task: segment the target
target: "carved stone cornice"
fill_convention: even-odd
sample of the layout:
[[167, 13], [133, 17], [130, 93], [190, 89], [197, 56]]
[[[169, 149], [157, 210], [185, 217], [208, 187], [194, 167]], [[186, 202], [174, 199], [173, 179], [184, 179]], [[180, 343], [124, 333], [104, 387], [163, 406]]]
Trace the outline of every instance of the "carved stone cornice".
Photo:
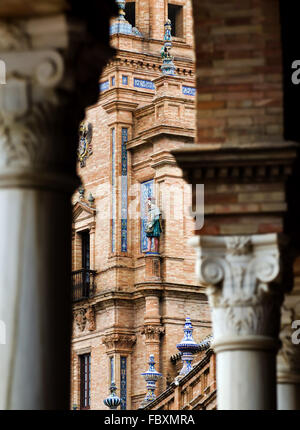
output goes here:
[[146, 325], [146, 323], [143, 328], [141, 330], [141, 334], [144, 335], [145, 335], [146, 341], [153, 341], [158, 342], [160, 341], [160, 337], [165, 334], [165, 328], [161, 326]]
[[[106, 68], [105, 72], [109, 72], [113, 68], [117, 67], [121, 69], [131, 69], [138, 72], [144, 71], [153, 74], [160, 74], [161, 61], [160, 57], [155, 58], [155, 56], [149, 57], [149, 55], [146, 57], [142, 54], [130, 51], [119, 50], [117, 55], [109, 63]], [[190, 78], [192, 83], [195, 75], [195, 68], [191, 61], [181, 61], [180, 59], [176, 59], [177, 74], [186, 78]]]
[[266, 347], [276, 347], [276, 343], [271, 340], [277, 338], [279, 329], [280, 307], [283, 297], [283, 283], [279, 283], [280, 279], [280, 256], [278, 235], [273, 234], [265, 235], [241, 236], [203, 236], [193, 238], [191, 242], [197, 250], [197, 275], [200, 281], [207, 285], [207, 293], [212, 310], [214, 345], [221, 344], [226, 347], [225, 343], [240, 342], [242, 338], [245, 342], [245, 348], [249, 348], [252, 340], [261, 337]]
[[198, 184], [200, 179], [206, 183], [214, 183], [219, 182], [224, 183], [264, 182], [281, 181], [286, 179], [292, 172], [292, 167], [297, 156], [298, 144], [294, 142], [286, 142], [282, 141], [273, 143], [265, 142], [254, 144], [234, 146], [217, 144], [198, 144], [186, 146], [184, 148], [176, 149], [170, 152], [175, 156], [178, 165], [183, 171], [183, 177], [189, 183]]
[[106, 346], [107, 350], [107, 352], [116, 351], [114, 352], [122, 351], [126, 351], [131, 352], [132, 348], [136, 341], [136, 336], [131, 334], [117, 333], [112, 333], [104, 336], [102, 343]]
[[[296, 295], [288, 294], [285, 298], [281, 311], [281, 328], [280, 332], [281, 348], [277, 357], [277, 372], [278, 382], [300, 383], [300, 334], [297, 335], [297, 328], [299, 333], [300, 323], [296, 325], [294, 322], [300, 321], [300, 296], [295, 294]], [[293, 329], [293, 327], [293, 322], [295, 325]]]

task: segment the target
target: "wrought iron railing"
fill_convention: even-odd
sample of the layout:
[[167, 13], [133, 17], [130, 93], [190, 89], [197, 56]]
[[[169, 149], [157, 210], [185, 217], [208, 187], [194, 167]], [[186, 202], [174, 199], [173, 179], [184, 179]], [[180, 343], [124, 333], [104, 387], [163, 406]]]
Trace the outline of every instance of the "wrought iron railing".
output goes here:
[[82, 300], [91, 297], [91, 296], [95, 289], [95, 279], [96, 271], [84, 269], [79, 269], [81, 270], [73, 271], [72, 274], [73, 300], [74, 301]]

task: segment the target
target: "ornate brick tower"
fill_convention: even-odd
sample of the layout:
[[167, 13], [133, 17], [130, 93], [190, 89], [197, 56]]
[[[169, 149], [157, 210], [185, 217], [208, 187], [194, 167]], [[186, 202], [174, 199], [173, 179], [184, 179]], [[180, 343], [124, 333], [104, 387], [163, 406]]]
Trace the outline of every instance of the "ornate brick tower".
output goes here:
[[193, 142], [195, 130], [195, 96], [192, 12], [189, 0], [138, 0], [134, 1], [117, 1], [120, 15], [111, 22], [111, 43], [116, 51], [114, 59], [108, 64], [100, 80], [98, 103], [86, 112], [86, 119], [80, 129], [78, 173], [82, 180], [82, 186], [74, 196], [73, 229], [73, 307], [74, 316], [72, 352], [72, 407], [101, 409], [112, 382], [116, 384], [121, 402], [121, 409], [137, 409], [146, 394], [146, 387], [141, 375], [148, 357], [153, 353], [157, 369], [163, 376], [158, 382], [156, 395], [166, 388], [166, 381], [178, 375], [170, 359], [176, 352], [176, 345], [182, 338], [182, 327], [187, 316], [192, 317], [195, 339], [199, 341], [210, 333], [210, 314], [203, 288], [196, 282], [194, 274], [195, 259], [194, 252], [186, 243], [193, 234], [193, 222], [189, 209], [191, 191], [185, 183], [170, 151]]

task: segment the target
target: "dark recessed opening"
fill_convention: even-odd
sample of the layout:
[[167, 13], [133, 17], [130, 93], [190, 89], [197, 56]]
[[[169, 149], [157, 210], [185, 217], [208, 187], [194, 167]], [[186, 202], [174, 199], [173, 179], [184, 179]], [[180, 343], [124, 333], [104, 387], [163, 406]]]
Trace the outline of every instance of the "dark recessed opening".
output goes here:
[[172, 36], [182, 38], [184, 37], [183, 26], [183, 6], [171, 4], [168, 4], [168, 17], [171, 21], [172, 27]]
[[125, 9], [126, 15], [126, 19], [134, 28], [136, 25], [136, 17], [135, 2], [126, 2]]

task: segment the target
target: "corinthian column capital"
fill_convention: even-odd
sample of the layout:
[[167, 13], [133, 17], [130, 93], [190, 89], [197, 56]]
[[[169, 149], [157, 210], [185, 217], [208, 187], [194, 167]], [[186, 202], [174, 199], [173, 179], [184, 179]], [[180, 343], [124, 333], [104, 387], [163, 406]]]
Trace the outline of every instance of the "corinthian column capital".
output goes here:
[[[212, 310], [212, 316], [214, 332], [214, 345], [236, 342], [240, 342], [242, 337], [247, 349], [254, 337], [264, 337], [262, 341], [266, 348], [275, 344], [271, 338], [276, 338], [279, 330], [280, 305], [282, 301], [283, 294], [282, 285], [278, 282], [280, 277], [280, 254], [278, 237], [275, 233], [265, 235], [239, 236], [201, 236], [193, 239], [192, 245], [197, 249], [198, 256], [196, 269], [199, 280], [207, 285], [207, 293]], [[270, 343], [266, 338], [270, 338]]]
[[300, 384], [300, 350], [299, 335], [300, 319], [300, 296], [297, 294], [290, 294], [286, 296], [282, 307], [281, 326], [280, 334], [281, 346], [277, 359], [277, 366], [278, 382], [283, 382], [288, 383], [288, 382]]
[[[102, 66], [109, 51], [103, 54], [103, 47], [89, 33], [86, 23], [74, 18], [70, 19], [65, 15], [56, 15], [31, 19], [13, 19], [9, 21], [0, 21], [0, 59], [6, 64], [6, 85], [0, 85], [0, 186], [21, 185], [56, 186], [68, 188], [72, 190], [75, 186], [75, 163], [78, 126], [84, 115], [84, 108], [96, 101], [99, 93], [98, 80]], [[98, 66], [92, 66], [90, 57], [94, 57], [94, 62]]]
[[[6, 255], [0, 261], [0, 286], [7, 284], [8, 288], [0, 288], [0, 321], [4, 321], [6, 329], [6, 344], [2, 345], [0, 365], [0, 409], [67, 409], [69, 405], [69, 349], [64, 347], [70, 343], [70, 298], [69, 289], [71, 258], [70, 224], [71, 220], [71, 195], [78, 183], [76, 172], [76, 158], [79, 125], [85, 115], [85, 108], [96, 103], [99, 96], [99, 77], [112, 51], [109, 47], [109, 20], [115, 9], [110, 2], [88, 2], [88, 6], [83, 9], [79, 3], [61, 0], [0, 0], [0, 58], [6, 74], [0, 85], [0, 220], [3, 232], [0, 243], [0, 255]], [[93, 323], [89, 328], [87, 313], [82, 311], [76, 320], [81, 329], [93, 329]]]

